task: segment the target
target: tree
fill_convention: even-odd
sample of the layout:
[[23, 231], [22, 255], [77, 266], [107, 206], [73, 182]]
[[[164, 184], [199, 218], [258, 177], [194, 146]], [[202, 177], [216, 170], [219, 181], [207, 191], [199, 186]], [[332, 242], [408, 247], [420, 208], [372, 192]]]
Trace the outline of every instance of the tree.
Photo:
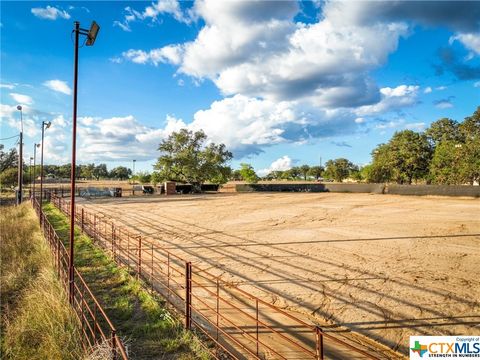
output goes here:
[[324, 171], [324, 168], [320, 166], [312, 166], [308, 171], [308, 175], [315, 178], [318, 181]]
[[149, 173], [145, 172], [138, 172], [136, 176], [136, 178], [141, 184], [145, 184], [150, 183], [151, 177], [151, 176]]
[[417, 180], [425, 177], [428, 173], [429, 165], [432, 155], [432, 148], [426, 136], [411, 130], [404, 130], [395, 133], [390, 141], [388, 147], [391, 153], [392, 165], [394, 168], [394, 176], [397, 183], [402, 183], [406, 182], [411, 185], [412, 180]]
[[475, 181], [480, 181], [480, 135], [477, 135], [469, 139], [462, 145], [458, 147], [461, 149], [461, 159], [459, 169], [460, 177], [462, 180], [462, 182], [466, 182], [473, 186]]
[[465, 137], [467, 139], [475, 139], [476, 137], [477, 141], [480, 137], [480, 105], [470, 117], [466, 117], [459, 127], [461, 132]]
[[232, 172], [231, 180], [235, 181], [239, 181], [243, 180], [242, 176], [241, 175], [240, 170], [237, 169]]
[[425, 132], [426, 137], [435, 148], [440, 142], [448, 140], [449, 141], [453, 141], [462, 142], [463, 137], [459, 127], [459, 123], [457, 121], [447, 118], [443, 118], [434, 122], [433, 122]]
[[181, 182], [186, 182], [191, 184], [194, 191], [201, 192], [201, 184], [207, 181], [222, 181], [219, 183], [224, 183], [228, 180], [228, 176], [231, 172], [231, 168], [225, 164], [232, 159], [232, 153], [227, 150], [224, 144], [218, 144], [212, 143], [206, 144], [207, 140], [206, 134], [202, 131], [193, 132], [186, 129], [182, 129], [178, 132], [174, 132], [160, 144], [159, 149], [161, 154], [154, 168], [166, 179]]
[[89, 164], [82, 166], [81, 173], [81, 177], [87, 179], [92, 179], [95, 168], [95, 164], [93, 163], [91, 164]]
[[0, 188], [12, 188], [17, 184], [18, 178], [18, 172], [17, 168], [15, 168], [11, 167], [0, 172]]
[[4, 172], [6, 169], [18, 167], [18, 156], [17, 152], [15, 148], [10, 149], [8, 152], [3, 151], [5, 145], [1, 144], [0, 145], [0, 173]]
[[435, 149], [430, 166], [430, 175], [433, 182], [439, 184], [444, 184], [449, 185], [454, 184], [458, 184], [462, 182], [459, 170], [460, 169], [461, 153], [461, 145], [457, 144], [456, 141], [450, 140], [444, 140], [439, 142]]
[[108, 172], [106, 164], [100, 164], [96, 166], [95, 167], [92, 172], [93, 177], [97, 180], [101, 179], [99, 178], [104, 178], [108, 177]]
[[265, 176], [266, 180], [280, 180], [283, 178], [284, 172], [284, 171], [279, 170], [276, 170], [272, 171], [268, 174]]
[[304, 181], [308, 180], [307, 179], [308, 174], [310, 169], [310, 166], [305, 164], [306, 165], [301, 165], [299, 168], [300, 173], [303, 177]]
[[125, 180], [129, 178], [130, 177], [132, 173], [131, 169], [129, 169], [123, 166], [119, 166], [117, 167], [112, 169], [109, 174], [109, 177], [121, 180]]
[[243, 180], [249, 183], [257, 183], [259, 179], [259, 178], [255, 172], [253, 167], [249, 164], [243, 163], [240, 164], [241, 167], [239, 171], [241, 176]]
[[393, 159], [391, 150], [389, 144], [381, 144], [376, 147], [372, 152], [372, 157], [373, 159], [372, 164], [365, 166], [362, 171], [367, 182], [374, 183], [380, 183], [387, 182], [391, 181], [394, 177], [395, 171], [393, 163]]
[[348, 160], [344, 158], [339, 158], [334, 160], [330, 160], [326, 162], [325, 176], [336, 181], [341, 182], [348, 177], [350, 173], [356, 166]]

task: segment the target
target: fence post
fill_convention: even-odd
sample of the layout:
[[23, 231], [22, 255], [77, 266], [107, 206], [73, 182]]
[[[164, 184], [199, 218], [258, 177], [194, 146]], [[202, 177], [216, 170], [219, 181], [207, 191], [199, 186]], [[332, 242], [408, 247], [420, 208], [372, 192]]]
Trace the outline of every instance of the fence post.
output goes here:
[[170, 291], [171, 293], [170, 284], [170, 252], [167, 252], [167, 290], [168, 288], [167, 295], [167, 301], [170, 302]]
[[317, 360], [322, 360], [324, 359], [323, 346], [323, 332], [321, 328], [317, 326], [316, 326], [315, 330], [316, 336], [316, 356]]
[[[154, 246], [152, 241], [151, 246], [151, 267], [150, 282], [152, 293], [154, 289], [153, 282], [153, 275], [154, 257]], [[169, 296], [169, 292], [170, 290], [168, 287], [167, 289], [167, 293]]]
[[186, 262], [185, 265], [185, 279], [186, 277], [185, 286], [185, 291], [186, 289], [185, 298], [185, 328], [188, 330], [192, 329], [191, 328], [191, 271], [192, 267], [191, 262]]
[[219, 337], [219, 280], [217, 277], [216, 282], [216, 322], [216, 340], [218, 343]]
[[111, 247], [112, 257], [115, 262], [114, 241], [115, 243], [115, 230], [114, 225], [115, 224], [111, 223]]
[[258, 358], [259, 352], [259, 313], [258, 298], [256, 298], [256, 354]]
[[116, 332], [113, 328], [111, 331], [111, 338], [112, 356], [113, 360], [116, 360]]
[[84, 210], [82, 207], [81, 212], [81, 230], [83, 234], [84, 232]]
[[96, 231], [97, 233], [96, 226], [96, 214], [94, 214], [94, 221], [93, 228], [94, 226], [93, 231], [93, 239], [95, 243], [96, 240]]
[[137, 280], [140, 279], [141, 275], [142, 257], [142, 251], [141, 253], [142, 247], [142, 238], [140, 235], [138, 238], [138, 261], [137, 266], [138, 264], [137, 271]]

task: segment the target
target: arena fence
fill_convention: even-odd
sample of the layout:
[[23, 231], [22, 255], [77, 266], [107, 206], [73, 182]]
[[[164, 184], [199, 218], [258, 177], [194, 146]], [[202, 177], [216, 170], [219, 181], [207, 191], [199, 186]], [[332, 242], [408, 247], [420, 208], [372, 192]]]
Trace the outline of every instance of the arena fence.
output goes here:
[[[82, 231], [87, 234], [99, 245], [109, 253], [116, 263], [125, 266], [136, 276], [143, 279], [153, 290], [161, 294], [167, 301], [184, 319], [185, 327], [198, 333], [204, 340], [202, 345], [215, 359], [319, 359], [330, 358], [377, 359], [370, 353], [323, 330], [319, 327], [305, 322], [292, 314], [277, 307], [227, 282], [185, 259], [161, 247], [157, 243], [117, 225], [113, 221], [102, 214], [89, 211], [77, 205], [75, 209], [75, 221]], [[69, 203], [54, 194], [49, 194], [50, 201], [67, 216], [70, 211]]]
[[[72, 307], [81, 327], [81, 340], [83, 348], [87, 351], [100, 344], [109, 344], [112, 354], [112, 359], [128, 360], [126, 351], [122, 342], [118, 336], [114, 327], [100, 304], [89, 288], [87, 284], [80, 273], [74, 267], [74, 293]], [[32, 198], [32, 205], [39, 219], [41, 228], [52, 253], [54, 265], [58, 273], [59, 278], [66, 291], [69, 291], [68, 271], [69, 263], [69, 255], [65, 246], [41, 208], [37, 199]]]

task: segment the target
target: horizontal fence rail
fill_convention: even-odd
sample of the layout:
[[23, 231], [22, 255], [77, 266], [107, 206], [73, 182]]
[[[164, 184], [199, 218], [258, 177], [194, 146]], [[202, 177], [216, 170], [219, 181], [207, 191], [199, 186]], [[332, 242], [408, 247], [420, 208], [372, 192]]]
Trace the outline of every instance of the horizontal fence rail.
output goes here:
[[[99, 245], [107, 251], [117, 264], [127, 267], [133, 274], [142, 279], [154, 290], [161, 294], [174, 309], [184, 317], [186, 328], [197, 332], [205, 340], [203, 345], [215, 359], [323, 359], [328, 356], [327, 346], [334, 348], [336, 354], [348, 359], [378, 359], [369, 353], [324, 331], [319, 327], [305, 322], [293, 315], [229, 283], [165, 249], [153, 240], [132, 232], [118, 225], [102, 214], [88, 211], [76, 204], [75, 211], [75, 220], [77, 225]], [[58, 196], [49, 192], [48, 197], [54, 205], [66, 215], [70, 213], [70, 204]]]
[[[124, 346], [117, 334], [115, 328], [111, 322], [100, 304], [89, 288], [87, 284], [80, 273], [74, 268], [75, 275], [74, 280], [74, 286], [73, 309], [81, 327], [81, 340], [83, 348], [87, 351], [97, 345], [102, 344], [109, 344], [112, 354], [112, 359], [118, 359], [127, 360], [128, 356]], [[64, 288], [68, 291], [69, 287], [68, 277], [69, 257], [68, 251], [43, 211], [37, 199], [32, 198], [32, 205], [38, 217], [46, 240], [53, 255], [53, 262]]]

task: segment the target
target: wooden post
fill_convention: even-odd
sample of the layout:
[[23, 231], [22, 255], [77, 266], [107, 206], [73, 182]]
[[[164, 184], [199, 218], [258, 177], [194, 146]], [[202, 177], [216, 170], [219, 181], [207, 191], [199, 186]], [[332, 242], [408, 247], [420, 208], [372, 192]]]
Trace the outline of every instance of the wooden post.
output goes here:
[[185, 328], [188, 330], [192, 329], [191, 328], [191, 275], [192, 277], [191, 271], [192, 269], [191, 262], [186, 262], [185, 265], [185, 291], [186, 289], [185, 298]]

